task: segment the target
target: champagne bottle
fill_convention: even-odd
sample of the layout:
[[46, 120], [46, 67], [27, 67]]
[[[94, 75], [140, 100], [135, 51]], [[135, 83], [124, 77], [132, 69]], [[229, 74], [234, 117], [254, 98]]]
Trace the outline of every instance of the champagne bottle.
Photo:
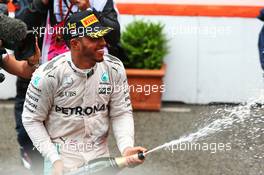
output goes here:
[[140, 153], [131, 156], [125, 157], [115, 157], [117, 158], [111, 157], [104, 157], [95, 159], [90, 161], [85, 165], [79, 168], [78, 169], [65, 174], [66, 175], [114, 175], [116, 174], [121, 170], [126, 167], [128, 167], [127, 159], [131, 157], [133, 157], [143, 160], [145, 157], [143, 152], [138, 152]]

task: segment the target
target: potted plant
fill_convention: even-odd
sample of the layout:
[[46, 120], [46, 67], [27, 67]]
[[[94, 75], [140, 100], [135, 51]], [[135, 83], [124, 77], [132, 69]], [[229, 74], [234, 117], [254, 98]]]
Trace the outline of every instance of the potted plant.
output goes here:
[[164, 25], [160, 23], [146, 22], [142, 20], [136, 20], [126, 26], [125, 30], [122, 34], [121, 41], [122, 46], [127, 54], [127, 59], [123, 61], [124, 65], [126, 69], [130, 91], [130, 95], [132, 104], [134, 110], [160, 110], [161, 104], [161, 96], [165, 89], [162, 79], [165, 74], [165, 65], [163, 64], [163, 60], [165, 56], [168, 52], [167, 41], [165, 34], [163, 32]]

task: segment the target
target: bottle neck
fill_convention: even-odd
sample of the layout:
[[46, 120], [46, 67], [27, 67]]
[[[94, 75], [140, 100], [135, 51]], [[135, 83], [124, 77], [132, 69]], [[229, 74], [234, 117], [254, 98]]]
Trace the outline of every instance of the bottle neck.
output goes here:
[[127, 167], [128, 166], [126, 157], [117, 157], [116, 156], [115, 161], [119, 169], [120, 168], [121, 169]]

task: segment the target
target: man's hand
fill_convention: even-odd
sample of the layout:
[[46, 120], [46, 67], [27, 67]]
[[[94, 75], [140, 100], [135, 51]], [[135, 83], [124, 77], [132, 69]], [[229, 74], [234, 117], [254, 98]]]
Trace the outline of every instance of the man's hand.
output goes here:
[[[40, 59], [40, 54], [41, 56], [40, 50], [38, 44], [37, 38], [36, 37], [35, 47], [35, 51], [34, 55], [28, 58], [26, 59], [28, 60], [22, 60], [18, 61], [14, 56], [15, 55], [9, 55], [7, 54], [3, 59], [2, 64], [3, 69], [7, 71], [8, 73], [19, 76], [24, 78], [29, 79], [31, 78], [32, 74], [39, 65]], [[1, 44], [1, 39], [0, 41], [0, 46]]]
[[35, 47], [35, 51], [34, 55], [33, 55], [27, 59], [28, 65], [32, 67], [36, 67], [38, 66], [40, 62], [41, 54], [38, 44], [38, 40], [36, 36]]
[[140, 152], [146, 152], [147, 150], [146, 148], [140, 147], [128, 147], [130, 148], [126, 148], [123, 153], [123, 156], [126, 157], [127, 157], [127, 163], [129, 167], [134, 167], [138, 165], [143, 163], [145, 161], [143, 160], [138, 159], [138, 157], [135, 157], [131, 155], [136, 155]]
[[52, 171], [52, 175], [63, 175], [63, 164], [62, 160], [56, 160], [53, 164]]

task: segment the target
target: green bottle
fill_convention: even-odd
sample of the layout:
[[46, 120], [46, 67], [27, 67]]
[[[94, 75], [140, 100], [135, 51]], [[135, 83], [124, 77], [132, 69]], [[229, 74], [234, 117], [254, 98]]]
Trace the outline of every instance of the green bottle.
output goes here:
[[[66, 175], [114, 175], [118, 173], [121, 170], [126, 167], [128, 167], [127, 159], [128, 157], [115, 157], [117, 158], [111, 157], [101, 157], [103, 158], [98, 158], [90, 161], [85, 165], [79, 168], [78, 169], [65, 174]], [[129, 157], [135, 157], [141, 160], [143, 160], [145, 157], [143, 152], [139, 152], [138, 154], [130, 156]]]

